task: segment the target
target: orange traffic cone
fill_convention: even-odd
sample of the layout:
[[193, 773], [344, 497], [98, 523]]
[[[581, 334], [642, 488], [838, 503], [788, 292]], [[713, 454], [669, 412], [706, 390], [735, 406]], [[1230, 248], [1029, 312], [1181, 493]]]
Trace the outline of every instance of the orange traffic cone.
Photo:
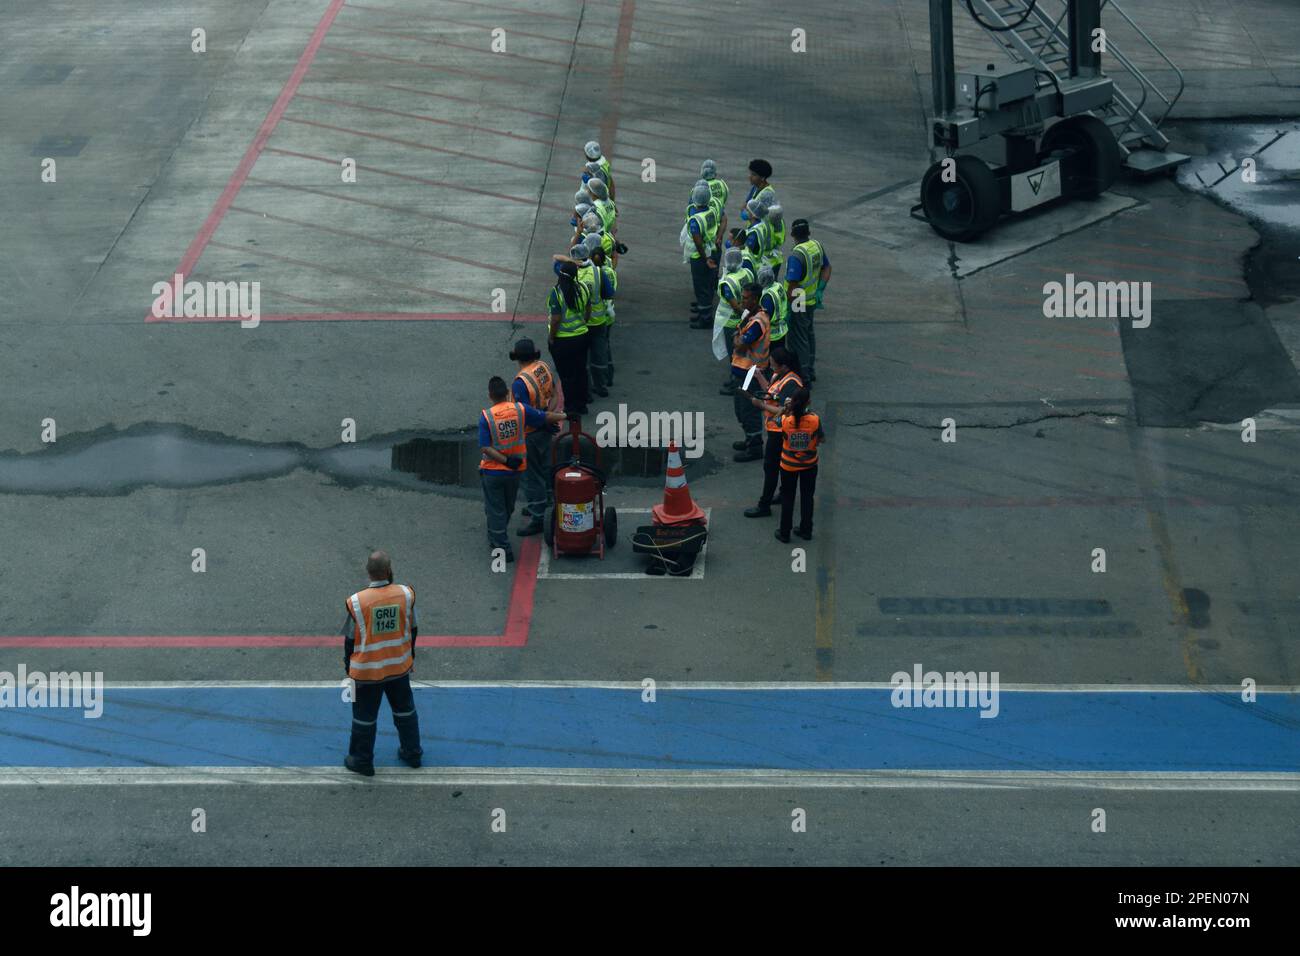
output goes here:
[[654, 506], [652, 510], [653, 524], [657, 526], [667, 526], [700, 523], [705, 521], [705, 514], [693, 501], [690, 494], [680, 453], [675, 443], [670, 441], [667, 460], [666, 479], [663, 504]]

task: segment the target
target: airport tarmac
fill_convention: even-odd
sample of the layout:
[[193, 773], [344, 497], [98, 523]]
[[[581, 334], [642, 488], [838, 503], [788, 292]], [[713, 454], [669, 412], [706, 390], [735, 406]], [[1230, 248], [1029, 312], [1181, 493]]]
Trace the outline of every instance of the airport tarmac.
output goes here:
[[[932, 753], [940, 730], [924, 720], [895, 743], [918, 778], [885, 776], [866, 749], [828, 759], [813, 726], [799, 766], [747, 756], [752, 781], [701, 776], [677, 747], [630, 780], [582, 763], [570, 781], [524, 775], [573, 768], [574, 739], [558, 733], [550, 761], [497, 764], [506, 781], [449, 761], [468, 740], [508, 751], [539, 724], [572, 730], [574, 717], [509, 702], [466, 708], [449, 729], [437, 685], [420, 696], [429, 762], [409, 792], [323, 769], [346, 751], [347, 712], [299, 714], [287, 693], [258, 711], [240, 693], [196, 706], [168, 730], [207, 739], [206, 720], [232, 714], [262, 728], [302, 719], [319, 764], [289, 734], [227, 766], [276, 770], [214, 783], [182, 752], [150, 753], [151, 702], [68, 739], [0, 715], [0, 863], [650, 863], [1293, 864], [1300, 861], [1300, 745], [1293, 704], [1300, 679], [1300, 414], [1297, 232], [1187, 177], [1121, 181], [1100, 199], [1043, 209], [962, 247], [907, 216], [932, 155], [926, 138], [930, 67], [925, 0], [811, 1], [773, 15], [754, 0], [703, 6], [679, 0], [259, 0], [239, 3], [19, 2], [6, 9], [0, 40], [0, 163], [8, 185], [0, 276], [0, 581], [14, 597], [0, 636], [0, 671], [100, 671], [113, 684], [238, 685], [341, 681], [341, 611], [371, 548], [386, 548], [421, 607], [417, 679], [503, 688], [645, 682], [762, 687], [759, 716], [775, 719], [803, 687], [886, 683], [899, 670], [998, 672], [1003, 685], [1218, 699], [1247, 680], [1292, 702], [1241, 712], [1215, 766], [1152, 756], [1130, 763], [1104, 747], [1088, 769], [1068, 761], [1074, 729], [1054, 711], [1011, 779], [962, 779]], [[507, 573], [493, 572], [473, 478], [446, 485], [384, 467], [390, 446], [416, 439], [463, 443], [515, 338], [543, 338], [552, 253], [565, 251], [583, 143], [597, 138], [614, 166], [622, 241], [613, 392], [591, 408], [703, 412], [706, 456], [686, 463], [692, 496], [711, 513], [706, 564], [690, 581], [635, 576], [627, 553], [575, 572], [527, 543]], [[787, 219], [808, 218], [835, 266], [818, 329], [817, 405], [827, 420], [813, 542], [774, 542], [775, 521], [742, 517], [759, 493], [761, 465], [730, 460], [738, 429], [705, 333], [687, 328], [690, 281], [677, 242], [685, 196], [706, 156], [731, 185], [734, 217], [753, 157], [768, 158]], [[1294, 167], [1300, 26], [1285, 0], [1200, 7], [1153, 0], [1125, 7], [1186, 73], [1187, 87], [1164, 128], [1198, 170], [1253, 151], [1272, 205], [1300, 200]], [[152, 317], [153, 286], [179, 273], [201, 280], [260, 282], [261, 323]], [[1044, 316], [1045, 283], [1079, 279], [1151, 282], [1151, 322]], [[662, 498], [656, 474], [610, 482], [626, 549], [636, 515]], [[373, 798], [381, 809], [355, 855], [338, 846], [338, 819]], [[996, 51], [958, 8], [958, 61]], [[663, 733], [709, 735], [717, 715], [694, 709]], [[66, 766], [148, 769], [128, 779], [53, 774]], [[599, 752], [619, 724], [579, 723]], [[214, 822], [202, 838], [190, 832], [190, 810], [204, 806]], [[791, 833], [792, 808], [809, 809], [808, 833]], [[1135, 729], [1171, 713], [1133, 709]], [[489, 830], [496, 807], [511, 816], [507, 834]], [[1097, 806], [1111, 819], [1106, 834], [1089, 829]], [[807, 30], [807, 53], [791, 51], [791, 30]]]

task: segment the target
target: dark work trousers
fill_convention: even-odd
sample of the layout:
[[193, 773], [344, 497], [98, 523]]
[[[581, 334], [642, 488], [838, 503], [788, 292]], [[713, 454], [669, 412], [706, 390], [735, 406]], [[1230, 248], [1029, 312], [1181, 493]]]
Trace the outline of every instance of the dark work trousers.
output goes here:
[[503, 548], [507, 554], [513, 554], [508, 534], [510, 521], [513, 514], [520, 482], [520, 474], [516, 471], [481, 470], [480, 473], [489, 544], [490, 548]]
[[607, 326], [609, 333], [607, 337], [605, 346], [608, 362], [605, 375], [605, 383], [606, 387], [613, 387], [614, 381], [614, 372], [615, 368], [612, 350], [612, 328], [613, 320]]
[[815, 489], [818, 467], [814, 466], [800, 471], [781, 470], [781, 511], [778, 529], [787, 534], [791, 531], [796, 487], [798, 487], [800, 503], [800, 521], [799, 530], [805, 534], [811, 534]]
[[708, 317], [711, 321], [713, 314], [712, 304], [717, 283], [717, 268], [708, 266], [708, 260], [704, 257], [690, 259], [690, 266], [695, 300], [694, 317]]
[[736, 371], [733, 367], [733, 376], [736, 383], [736, 388], [732, 398], [736, 417], [744, 432], [745, 439], [749, 445], [756, 447], [761, 446], [763, 433], [762, 414], [760, 410], [749, 402], [749, 397], [762, 394], [756, 381], [751, 382], [749, 391], [742, 390], [744, 375], [735, 375]]
[[786, 347], [792, 350], [799, 360], [804, 381], [808, 381], [814, 373], [815, 359], [815, 337], [813, 320], [817, 305], [806, 305], [804, 313], [798, 312], [791, 308], [789, 316], [789, 332], [786, 338]]
[[564, 392], [566, 412], [576, 412], [587, 407], [589, 400], [588, 377], [587, 367], [590, 332], [575, 336], [558, 337], [550, 344], [549, 351], [552, 358]]
[[759, 507], [770, 507], [775, 498], [779, 479], [781, 474], [780, 461], [783, 442], [783, 433], [779, 431], [767, 431], [764, 458], [764, 479], [763, 488], [758, 503]]
[[548, 502], [551, 442], [553, 435], [548, 429], [541, 428], [526, 435], [527, 461], [527, 468], [520, 481], [525, 504], [532, 519], [540, 522], [545, 515]]
[[377, 732], [377, 721], [383, 698], [387, 697], [399, 739], [400, 755], [406, 757], [421, 756], [418, 716], [408, 674], [386, 681], [354, 681], [355, 697], [351, 708], [353, 716], [349, 752], [359, 763], [368, 766], [373, 764], [374, 748]]
[[589, 363], [591, 383], [593, 387], [608, 388], [612, 383], [612, 377], [610, 373], [610, 357], [609, 346], [611, 326], [609, 323], [589, 326]]

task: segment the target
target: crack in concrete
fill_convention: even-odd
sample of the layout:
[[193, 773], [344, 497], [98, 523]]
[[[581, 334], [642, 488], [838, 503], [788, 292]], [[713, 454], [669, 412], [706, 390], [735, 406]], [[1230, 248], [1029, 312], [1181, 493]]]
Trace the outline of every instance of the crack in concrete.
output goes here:
[[[1129, 419], [1129, 414], [1112, 411], [1085, 410], [1073, 413], [1051, 413], [1031, 418], [1020, 419], [1006, 423], [985, 423], [957, 424], [958, 429], [1009, 429], [1054, 420], [1080, 419], [1090, 417], [1108, 419]], [[840, 422], [839, 427], [861, 427], [877, 425], [907, 425], [928, 430], [942, 430], [944, 425], [904, 418], [895, 419], [874, 419], [857, 422]]]

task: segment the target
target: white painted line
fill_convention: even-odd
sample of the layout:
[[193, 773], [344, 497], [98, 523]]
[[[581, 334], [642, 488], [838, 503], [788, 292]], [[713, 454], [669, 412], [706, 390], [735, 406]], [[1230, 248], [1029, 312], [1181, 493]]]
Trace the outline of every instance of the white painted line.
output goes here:
[[[643, 572], [630, 572], [550, 573], [550, 549], [543, 544], [537, 571], [537, 580], [698, 580], [704, 578], [707, 552], [707, 539], [694, 563], [691, 575], [681, 578], [675, 578], [669, 575], [650, 575]], [[615, 508], [617, 514], [651, 514], [651, 508]], [[706, 522], [711, 524], [711, 508], [704, 508]], [[577, 561], [595, 561], [598, 565], [600, 558], [588, 558], [571, 559]], [[620, 540], [620, 544], [627, 544], [630, 548], [630, 543]]]
[[[888, 682], [852, 682], [760, 681], [748, 682], [656, 680], [658, 690], [704, 691], [711, 690], [762, 691], [892, 690], [894, 685]], [[1144, 684], [1062, 684], [1006, 683], [999, 686], [999, 692], [1106, 693], [1211, 693], [1240, 695], [1242, 688], [1238, 685]], [[572, 688], [617, 689], [639, 692], [643, 689], [640, 681], [556, 680], [422, 680], [412, 679], [414, 686], [440, 688]], [[345, 678], [337, 680], [313, 681], [254, 681], [222, 680], [170, 681], [105, 681], [103, 686], [110, 689], [291, 688], [340, 688]], [[1300, 695], [1300, 685], [1263, 685], [1256, 688], [1256, 693]]]
[[0, 786], [213, 786], [306, 785], [547, 786], [688, 789], [784, 788], [935, 789], [1039, 789], [1300, 792], [1300, 773], [1246, 773], [1074, 772], [875, 770], [831, 772], [821, 771], [713, 770], [690, 771], [424, 767], [417, 770], [379, 767], [374, 778], [363, 778], [340, 767], [212, 767], [72, 768], [0, 767]]

